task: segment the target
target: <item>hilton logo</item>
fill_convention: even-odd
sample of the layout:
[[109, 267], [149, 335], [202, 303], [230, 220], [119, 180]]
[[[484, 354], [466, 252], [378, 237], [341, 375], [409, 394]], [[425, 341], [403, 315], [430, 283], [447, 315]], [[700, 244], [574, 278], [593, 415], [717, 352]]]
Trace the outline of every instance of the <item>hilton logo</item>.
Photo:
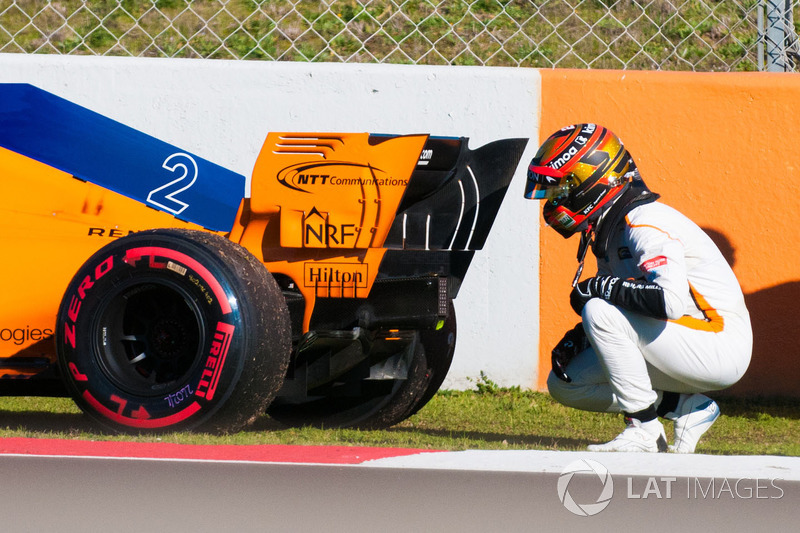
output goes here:
[[304, 285], [307, 287], [342, 287], [367, 288], [368, 272], [368, 267], [366, 264], [350, 263], [304, 263]]

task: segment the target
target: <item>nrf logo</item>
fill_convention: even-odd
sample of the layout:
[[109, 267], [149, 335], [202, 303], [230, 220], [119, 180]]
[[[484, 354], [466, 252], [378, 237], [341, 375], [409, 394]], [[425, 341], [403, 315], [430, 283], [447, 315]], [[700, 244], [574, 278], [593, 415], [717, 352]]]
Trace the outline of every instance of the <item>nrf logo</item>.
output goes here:
[[304, 219], [303, 240], [304, 246], [313, 247], [351, 247], [355, 246], [361, 230], [354, 224], [343, 223], [339, 225], [330, 224], [326, 216], [319, 212], [315, 206]]

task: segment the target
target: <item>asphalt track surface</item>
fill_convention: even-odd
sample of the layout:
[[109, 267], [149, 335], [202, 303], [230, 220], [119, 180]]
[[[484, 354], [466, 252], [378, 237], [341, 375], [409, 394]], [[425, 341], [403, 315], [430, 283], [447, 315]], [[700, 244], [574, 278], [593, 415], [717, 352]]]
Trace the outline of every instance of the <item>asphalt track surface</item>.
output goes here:
[[19, 439], [0, 440], [1, 531], [107, 531], [111, 532], [190, 531], [345, 531], [349, 532], [434, 531], [637, 531], [726, 531], [797, 531], [800, 514], [800, 458], [607, 454], [581, 452], [513, 451], [423, 452], [416, 450], [351, 447], [258, 446], [198, 446]]

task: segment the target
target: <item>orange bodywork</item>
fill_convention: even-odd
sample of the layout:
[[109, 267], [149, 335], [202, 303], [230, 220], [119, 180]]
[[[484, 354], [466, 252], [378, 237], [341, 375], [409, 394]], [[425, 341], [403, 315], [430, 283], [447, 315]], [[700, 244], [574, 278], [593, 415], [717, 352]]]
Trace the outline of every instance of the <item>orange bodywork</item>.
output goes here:
[[26, 367], [24, 362], [30, 358], [45, 358], [53, 362], [55, 358], [52, 340], [57, 309], [69, 281], [84, 261], [110, 240], [140, 230], [159, 227], [201, 228], [145, 206], [141, 203], [101, 187], [75, 179], [70, 175], [11, 151], [0, 148], [0, 193], [7, 205], [0, 211], [0, 236], [4, 253], [0, 274], [7, 284], [0, 294], [0, 358], [21, 357], [19, 364], [0, 369], [0, 378], [24, 377], [37, 373], [37, 369]]
[[417, 135], [388, 138], [377, 144], [370, 144], [370, 134], [321, 134], [269, 133], [255, 166], [251, 184], [251, 200], [244, 202], [230, 238], [243, 245], [265, 263], [270, 272], [290, 276], [306, 301], [302, 330], [307, 331], [316, 298], [366, 298], [373, 283], [385, 251], [383, 245], [412, 172], [428, 135]]

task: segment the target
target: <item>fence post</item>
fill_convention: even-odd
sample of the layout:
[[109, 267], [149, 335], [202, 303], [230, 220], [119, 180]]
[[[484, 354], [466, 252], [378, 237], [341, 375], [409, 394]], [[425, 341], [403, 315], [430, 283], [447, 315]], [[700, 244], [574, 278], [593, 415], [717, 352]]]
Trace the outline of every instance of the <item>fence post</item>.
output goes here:
[[772, 72], [783, 72], [793, 70], [787, 56], [788, 47], [795, 38], [794, 28], [792, 26], [792, 9], [791, 0], [765, 0], [766, 21], [765, 42], [766, 70]]

